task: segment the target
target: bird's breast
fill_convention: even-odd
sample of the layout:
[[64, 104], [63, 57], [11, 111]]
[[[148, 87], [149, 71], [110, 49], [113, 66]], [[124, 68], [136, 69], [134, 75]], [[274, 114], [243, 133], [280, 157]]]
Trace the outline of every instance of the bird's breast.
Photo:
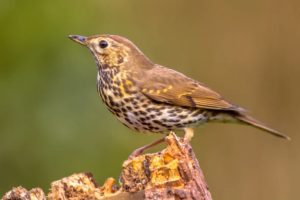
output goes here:
[[115, 74], [111, 72], [107, 72], [99, 71], [97, 77], [97, 89], [99, 94], [103, 101], [110, 109], [114, 109], [114, 110], [123, 108], [126, 103], [128, 103], [128, 99], [135, 99], [138, 94], [138, 90], [135, 86], [133, 80], [129, 78], [125, 75], [121, 73], [119, 73]]
[[124, 125], [134, 130], [142, 132], [164, 132], [170, 130], [180, 129], [206, 121], [206, 117], [203, 110], [196, 108], [181, 107], [179, 106], [162, 103], [152, 100], [139, 91], [133, 80], [121, 74], [114, 76], [110, 76], [110, 74], [103, 75], [105, 74], [98, 73], [97, 79], [98, 91], [101, 98], [108, 108], [108, 110], [114, 114]]

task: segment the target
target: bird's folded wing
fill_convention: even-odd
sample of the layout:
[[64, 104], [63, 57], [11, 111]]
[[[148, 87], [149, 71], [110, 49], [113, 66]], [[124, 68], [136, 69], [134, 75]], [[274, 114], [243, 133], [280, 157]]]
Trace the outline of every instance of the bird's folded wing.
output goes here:
[[180, 106], [201, 108], [221, 110], [237, 110], [238, 108], [225, 100], [217, 93], [207, 87], [196, 81], [188, 77], [183, 74], [167, 68], [158, 65], [144, 73], [142, 78], [138, 82], [139, 88], [143, 94], [156, 101]]

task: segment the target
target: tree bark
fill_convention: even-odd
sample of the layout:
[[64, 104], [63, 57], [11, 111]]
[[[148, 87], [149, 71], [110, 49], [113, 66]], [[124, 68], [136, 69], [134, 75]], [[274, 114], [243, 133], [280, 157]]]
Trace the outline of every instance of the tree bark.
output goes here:
[[119, 187], [113, 178], [108, 178], [103, 186], [99, 187], [90, 173], [83, 173], [75, 174], [57, 181], [52, 182], [50, 191], [47, 197], [40, 188], [35, 188], [29, 191], [21, 187], [14, 188], [3, 196], [2, 200], [57, 200], [77, 200], [81, 199], [100, 200], [120, 200], [137, 199], [154, 200], [158, 199], [179, 200], [212, 200], [212, 198], [200, 167], [190, 144], [179, 138], [173, 132], [166, 137], [167, 147], [161, 151], [156, 153], [140, 155], [132, 159], [126, 160], [123, 164], [123, 168], [121, 174], [121, 184]]

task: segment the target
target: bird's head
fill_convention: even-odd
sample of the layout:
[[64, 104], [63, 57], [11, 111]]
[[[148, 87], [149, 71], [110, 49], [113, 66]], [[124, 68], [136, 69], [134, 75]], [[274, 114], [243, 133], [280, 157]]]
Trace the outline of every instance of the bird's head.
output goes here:
[[148, 66], [153, 65], [149, 59], [130, 41], [124, 37], [119, 36], [115, 35], [111, 35], [105, 34], [107, 35], [96, 35], [87, 37], [78, 35], [70, 35], [69, 38], [76, 42], [88, 47], [94, 56], [100, 68], [101, 67], [122, 67], [139, 66], [144, 67]]

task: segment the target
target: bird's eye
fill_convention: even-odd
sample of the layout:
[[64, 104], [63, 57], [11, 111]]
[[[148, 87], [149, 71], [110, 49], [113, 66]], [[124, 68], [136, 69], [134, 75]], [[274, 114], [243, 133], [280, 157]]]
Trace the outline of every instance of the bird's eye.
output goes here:
[[100, 48], [104, 48], [103, 49], [107, 47], [108, 46], [108, 42], [104, 40], [101, 40], [99, 43]]

